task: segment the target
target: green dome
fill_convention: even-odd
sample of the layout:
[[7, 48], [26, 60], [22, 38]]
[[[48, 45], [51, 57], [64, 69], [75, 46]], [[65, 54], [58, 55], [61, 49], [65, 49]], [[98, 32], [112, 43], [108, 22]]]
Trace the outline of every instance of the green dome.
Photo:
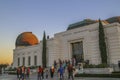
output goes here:
[[105, 20], [109, 23], [119, 22], [120, 24], [120, 16], [114, 16], [116, 17], [112, 17]]
[[84, 26], [98, 22], [96, 20], [86, 19], [85, 20], [75, 23], [69, 25], [67, 29], [68, 30], [69, 30], [80, 27]]

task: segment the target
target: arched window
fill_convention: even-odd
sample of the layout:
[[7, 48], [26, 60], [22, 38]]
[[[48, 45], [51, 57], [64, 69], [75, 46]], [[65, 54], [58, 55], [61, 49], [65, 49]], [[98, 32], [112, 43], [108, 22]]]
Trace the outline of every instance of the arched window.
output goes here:
[[25, 57], [23, 57], [23, 64], [25, 67]]
[[18, 58], [18, 66], [20, 66], [20, 58]]
[[31, 64], [31, 58], [32, 57], [28, 56], [28, 66], [32, 65]]
[[34, 65], [37, 66], [37, 56], [35, 54], [34, 59]]

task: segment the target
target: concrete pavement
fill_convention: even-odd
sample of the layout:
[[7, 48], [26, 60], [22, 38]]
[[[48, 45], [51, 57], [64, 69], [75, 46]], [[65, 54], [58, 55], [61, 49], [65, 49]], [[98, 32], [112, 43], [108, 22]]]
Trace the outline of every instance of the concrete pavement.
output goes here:
[[[120, 80], [120, 78], [90, 78], [86, 77], [88, 78], [82, 77], [78, 77], [80, 78], [76, 78], [73, 80]], [[0, 80], [18, 80], [16, 76], [17, 75], [13, 75], [3, 74], [4, 75], [0, 75]], [[29, 80], [37, 80], [37, 74], [32, 74], [31, 76], [30, 74], [30, 79]], [[55, 80], [59, 80], [57, 76], [56, 76], [52, 79], [51, 79], [50, 76], [48, 80]], [[47, 79], [42, 79], [45, 80]], [[29, 79], [25, 79], [27, 80]], [[67, 78], [66, 80], [68, 80]]]

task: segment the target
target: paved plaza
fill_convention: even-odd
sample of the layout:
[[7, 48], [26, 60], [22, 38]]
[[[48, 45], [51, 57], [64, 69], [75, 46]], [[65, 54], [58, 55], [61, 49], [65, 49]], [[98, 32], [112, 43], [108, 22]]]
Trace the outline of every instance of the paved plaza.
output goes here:
[[[80, 77], [78, 78], [73, 79], [76, 80], [120, 80], [120, 78], [88, 78], [84, 77]], [[16, 77], [16, 75], [12, 75], [2, 74], [4, 75], [0, 75], [0, 80], [18, 80]], [[28, 80], [37, 80], [37, 74], [32, 74], [31, 76], [30, 74], [30, 79], [25, 79]], [[50, 79], [42, 79], [45, 80], [59, 80], [57, 76], [56, 76], [52, 79], [48, 78]], [[67, 80], [68, 80], [68, 79], [67, 78]]]

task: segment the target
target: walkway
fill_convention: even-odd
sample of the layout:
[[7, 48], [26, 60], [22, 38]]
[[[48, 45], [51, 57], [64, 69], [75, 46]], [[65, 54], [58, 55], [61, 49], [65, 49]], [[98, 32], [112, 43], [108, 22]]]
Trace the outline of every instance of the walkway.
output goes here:
[[[85, 78], [82, 77], [78, 78], [73, 79], [75, 80], [120, 80], [120, 78]], [[0, 80], [17, 80], [16, 75], [11, 75], [3, 74], [5, 75], [0, 75]], [[29, 80], [37, 80], [37, 74], [33, 74], [31, 75]], [[47, 80], [58, 80], [58, 78], [59, 77], [55, 76], [54, 79], [50, 79], [50, 78]], [[45, 78], [44, 80], [46, 80]]]

